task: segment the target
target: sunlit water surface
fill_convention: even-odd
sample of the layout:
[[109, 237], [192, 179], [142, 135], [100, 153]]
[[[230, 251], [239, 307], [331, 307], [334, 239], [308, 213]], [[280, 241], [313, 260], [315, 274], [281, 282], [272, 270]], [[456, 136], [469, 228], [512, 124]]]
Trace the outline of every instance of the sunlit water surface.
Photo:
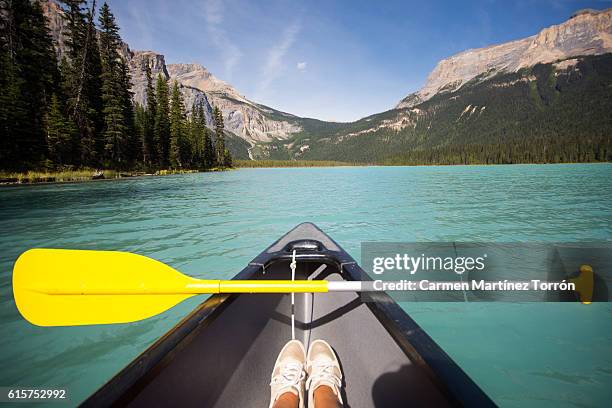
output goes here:
[[[48, 247], [129, 251], [153, 257], [195, 277], [231, 278], [259, 252], [298, 223], [311, 220], [330, 235], [358, 260], [361, 241], [439, 241], [554, 242], [612, 240], [612, 164], [592, 165], [554, 165], [257, 169], [72, 184], [0, 188], [0, 386], [45, 387], [67, 387], [75, 403], [85, 398], [192, 310], [203, 298], [192, 299], [159, 316], [134, 324], [85, 327], [38, 328], [20, 318], [12, 299], [11, 269], [18, 254], [31, 247]], [[513, 304], [411, 303], [402, 305], [497, 403], [504, 406], [604, 406], [609, 403], [612, 385], [612, 307], [608, 304]]]

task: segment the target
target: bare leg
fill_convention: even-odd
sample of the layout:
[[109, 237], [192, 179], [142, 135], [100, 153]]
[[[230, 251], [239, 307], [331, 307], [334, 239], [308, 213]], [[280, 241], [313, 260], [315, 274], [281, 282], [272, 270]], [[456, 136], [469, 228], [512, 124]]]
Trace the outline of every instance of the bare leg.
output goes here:
[[284, 392], [275, 402], [272, 408], [298, 408], [299, 404], [298, 396], [290, 392]]
[[342, 406], [338, 398], [334, 393], [331, 388], [325, 385], [321, 385], [315, 389], [314, 394], [315, 408], [341, 408]]

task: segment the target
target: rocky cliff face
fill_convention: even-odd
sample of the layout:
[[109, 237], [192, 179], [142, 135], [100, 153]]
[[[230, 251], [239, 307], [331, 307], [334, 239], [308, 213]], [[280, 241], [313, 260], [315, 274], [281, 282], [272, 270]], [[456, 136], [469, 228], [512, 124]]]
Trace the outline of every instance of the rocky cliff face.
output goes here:
[[234, 88], [225, 82], [214, 77], [206, 68], [196, 63], [182, 64], [169, 64], [167, 68], [171, 76], [184, 84], [201, 90], [205, 92], [213, 92], [238, 101], [246, 103], [251, 103]]
[[[171, 85], [174, 78], [171, 78], [163, 55], [150, 51], [130, 51], [127, 56], [129, 63], [131, 76], [132, 88], [135, 103], [146, 105], [146, 89], [147, 83], [145, 70], [147, 65], [150, 67], [152, 76], [154, 80], [160, 75], [169, 80]], [[207, 96], [204, 91], [193, 87], [178, 81], [185, 105], [187, 113], [190, 114], [194, 104], [204, 103], [205, 113], [207, 123], [211, 128], [213, 124], [212, 115], [212, 107]]]
[[[48, 0], [47, 2], [42, 4], [44, 14], [47, 19], [49, 31], [55, 43], [55, 48], [58, 59], [58, 61], [67, 56], [66, 33], [67, 31], [66, 22], [63, 16], [63, 12], [60, 6], [53, 0]], [[130, 54], [130, 50], [128, 44], [122, 43], [121, 47], [119, 50], [121, 56], [127, 60], [129, 60]]]
[[136, 51], [129, 54], [129, 64], [131, 77], [132, 89], [134, 96], [134, 101], [139, 104], [146, 105], [146, 89], [147, 83], [145, 71], [147, 64], [150, 67], [152, 76], [154, 80], [161, 74], [166, 80], [169, 76], [166, 67], [164, 56], [151, 51]]
[[43, 8], [43, 12], [47, 19], [49, 31], [55, 42], [55, 49], [59, 61], [65, 56], [66, 49], [65, 40], [65, 21], [63, 17], [62, 12], [58, 4], [52, 1], [49, 1], [42, 4]]
[[503, 72], [515, 72], [522, 68], [542, 63], [548, 63], [577, 56], [596, 55], [612, 52], [612, 8], [603, 11], [585, 10], [577, 13], [564, 23], [546, 28], [536, 35], [519, 40], [493, 46], [465, 51], [439, 62], [430, 74], [424, 87], [419, 91], [404, 98], [395, 108], [409, 108], [427, 100], [439, 92], [455, 91], [467, 82], [478, 76], [485, 78]]
[[[286, 139], [294, 133], [301, 131], [302, 127], [296, 121], [297, 117], [279, 112], [250, 101], [242, 95], [234, 88], [225, 82], [216, 78], [205, 68], [199, 64], [169, 64], [167, 67], [170, 78], [175, 79], [181, 84], [204, 91], [209, 98], [212, 104], [219, 107], [223, 113], [225, 125], [227, 129], [252, 143], [261, 142], [266, 142], [276, 139]], [[283, 116], [288, 120], [272, 118], [273, 115], [278, 117]]]

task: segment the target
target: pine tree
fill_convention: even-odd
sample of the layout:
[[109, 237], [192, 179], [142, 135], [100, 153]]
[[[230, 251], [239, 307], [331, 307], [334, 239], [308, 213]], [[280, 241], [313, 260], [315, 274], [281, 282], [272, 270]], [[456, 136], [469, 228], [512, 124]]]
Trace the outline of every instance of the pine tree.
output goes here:
[[223, 116], [221, 110], [215, 106], [213, 110], [213, 115], [215, 123], [215, 140], [216, 160], [218, 165], [225, 168], [225, 148], [224, 127]]
[[131, 80], [128, 65], [125, 60], [120, 59], [119, 68], [119, 76], [120, 92], [119, 94], [122, 106], [127, 142], [127, 155], [126, 159], [131, 166], [134, 166], [137, 161], [139, 161], [142, 155], [141, 144], [139, 139], [135, 132], [135, 115], [133, 101], [133, 93], [131, 90]]
[[51, 98], [51, 102], [47, 113], [45, 119], [46, 139], [49, 152], [49, 157], [53, 165], [60, 167], [68, 163], [71, 157], [72, 144], [76, 130], [75, 126], [64, 116], [62, 107], [61, 107], [57, 97], [54, 93]]
[[[203, 164], [204, 168], [209, 169], [214, 167], [217, 165], [216, 158], [215, 149], [213, 143], [213, 137], [211, 131], [204, 125], [203, 158]], [[204, 118], [204, 108], [202, 104], [200, 107], [201, 112], [200, 115]]]
[[230, 168], [233, 166], [233, 163], [231, 154], [228, 149], [225, 149], [224, 156], [224, 166]]
[[0, 147], [0, 157], [4, 166], [23, 170], [39, 166], [42, 162], [47, 151], [44, 130], [44, 116], [58, 80], [58, 73], [55, 55], [40, 1], [18, 0], [0, 3], [0, 13], [2, 20], [0, 27], [0, 98], [0, 128], [2, 132]]
[[87, 102], [88, 108], [87, 113], [87, 117], [92, 127], [92, 137], [94, 145], [94, 150], [89, 159], [89, 165], [98, 165], [102, 158], [101, 156], [105, 142], [104, 138], [102, 134], [104, 126], [102, 91], [102, 67], [96, 26], [95, 23], [95, 10], [96, 0], [91, 1], [91, 8], [87, 10], [86, 16], [87, 26], [87, 38], [89, 42], [88, 50], [85, 54], [85, 71], [83, 77], [85, 81]]
[[136, 103], [134, 107], [134, 131], [135, 137], [138, 141], [141, 148], [140, 152], [142, 155], [140, 159], [146, 168], [150, 167], [147, 161], [147, 158], [145, 154], [145, 147], [144, 142], [145, 138], [146, 118], [147, 113], [146, 109], [142, 104]]
[[103, 135], [105, 144], [104, 149], [108, 163], [120, 167], [125, 167], [127, 159], [127, 137], [126, 118], [124, 114], [123, 87], [120, 63], [121, 59], [117, 50], [121, 43], [118, 27], [108, 6], [105, 2], [100, 11], [99, 21], [100, 27], [100, 34], [99, 38], [100, 48], [102, 91], [104, 126]]
[[206, 144], [208, 136], [208, 129], [206, 125], [206, 118], [204, 105], [204, 101], [200, 101], [196, 108], [198, 115], [197, 114], [198, 122], [198, 127], [200, 132], [199, 139], [198, 164], [198, 168], [207, 168], [206, 157]]
[[188, 147], [185, 142], [185, 111], [181, 95], [177, 81], [173, 82], [172, 92], [170, 104], [170, 146], [169, 159], [171, 167], [176, 168], [182, 167], [189, 153], [186, 151]]
[[204, 168], [209, 169], [217, 166], [216, 156], [215, 152], [215, 148], [213, 142], [213, 137], [212, 133], [210, 129], [206, 128], [205, 130], [204, 149]]
[[101, 78], [101, 65], [94, 21], [95, 7], [95, 0], [92, 1], [91, 10], [84, 10], [85, 0], [62, 0], [67, 29], [68, 65], [64, 71], [64, 92], [68, 97], [68, 110], [79, 131], [79, 156], [77, 160], [81, 164], [93, 166], [99, 164], [98, 154], [102, 149], [104, 141], [100, 134], [104, 121], [102, 115]]
[[184, 165], [190, 168], [198, 168], [199, 156], [199, 135], [200, 133], [198, 127], [199, 127], [198, 120], [197, 104], [195, 102], [192, 106], [191, 115], [187, 118], [186, 123], [186, 129], [187, 143], [190, 148], [190, 155], [184, 163]]
[[151, 167], [157, 156], [157, 152], [154, 135], [156, 107], [157, 105], [154, 86], [149, 61], [146, 61], [144, 68], [147, 83], [146, 88], [146, 109], [144, 113], [143, 122], [142, 147], [143, 151], [143, 162], [146, 167]]
[[169, 93], [167, 80], [160, 73], [157, 78], [155, 96], [156, 94], [156, 104], [154, 130], [154, 136], [156, 148], [158, 155], [157, 162], [159, 167], [164, 167], [168, 165], [170, 145], [169, 147], [170, 137], [169, 106]]
[[[190, 125], [191, 162], [191, 166], [195, 168], [204, 169], [209, 167], [206, 156], [206, 147], [208, 134], [208, 130], [206, 127], [206, 120], [203, 101], [193, 103]], [[210, 147], [212, 153], [212, 144]]]
[[23, 81], [18, 75], [15, 65], [12, 51], [6, 49], [3, 43], [2, 52], [0, 56], [0, 162], [3, 168], [14, 170], [27, 170], [27, 168], [22, 151], [23, 139], [22, 135], [26, 133], [28, 113], [26, 104], [21, 97], [21, 89]]
[[69, 95], [70, 89], [68, 85], [68, 81], [72, 68], [65, 55], [60, 62], [59, 66], [60, 68], [60, 78], [59, 89], [57, 93], [59, 102], [61, 101], [62, 112], [67, 119], [74, 127], [76, 131], [72, 135], [72, 139], [70, 145], [70, 150], [68, 162], [72, 165], [78, 166], [80, 163], [81, 141], [81, 134], [74, 120], [74, 117], [70, 108], [70, 99]]

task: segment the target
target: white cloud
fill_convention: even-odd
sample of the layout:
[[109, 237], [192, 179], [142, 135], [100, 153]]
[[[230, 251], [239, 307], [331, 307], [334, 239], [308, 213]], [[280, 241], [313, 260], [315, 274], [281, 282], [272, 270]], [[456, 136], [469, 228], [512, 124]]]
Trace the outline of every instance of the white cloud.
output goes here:
[[224, 17], [223, 2], [219, 0], [208, 0], [204, 2], [204, 16], [207, 24], [207, 31], [213, 44], [221, 51], [224, 65], [224, 80], [231, 80], [232, 73], [235, 66], [241, 58], [242, 53], [238, 47], [231, 41], [222, 25]]
[[206, 22], [211, 25], [215, 25], [219, 24], [223, 22], [223, 16], [222, 5], [221, 1], [217, 0], [207, 0], [204, 4], [204, 10]]
[[294, 22], [285, 29], [279, 42], [269, 49], [262, 73], [262, 78], [259, 85], [259, 92], [264, 92], [280, 73], [284, 66], [284, 57], [294, 42], [301, 28], [299, 22]]
[[296, 66], [296, 68], [300, 71], [304, 72], [307, 66], [307, 63], [305, 62], [298, 62]]

